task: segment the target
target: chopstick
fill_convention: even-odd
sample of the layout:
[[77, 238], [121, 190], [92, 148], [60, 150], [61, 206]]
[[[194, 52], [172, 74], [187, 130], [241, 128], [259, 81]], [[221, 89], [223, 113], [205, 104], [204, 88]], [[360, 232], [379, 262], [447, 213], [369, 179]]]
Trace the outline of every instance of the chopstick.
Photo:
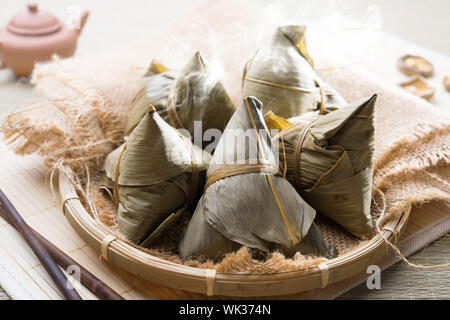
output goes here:
[[[86, 269], [77, 262], [71, 258], [58, 248], [40, 234], [37, 231], [30, 227], [31, 230], [36, 236], [42, 244], [46, 249], [52, 258], [64, 269], [74, 265], [80, 268], [80, 282], [93, 293], [98, 297], [103, 300], [124, 300], [124, 298]], [[3, 219], [14, 227], [11, 221], [6, 214], [0, 210], [0, 215]]]
[[74, 288], [69, 288], [66, 276], [63, 273], [39, 240], [28, 225], [5, 195], [1, 189], [0, 192], [0, 204], [11, 223], [21, 234], [35, 254], [60, 291], [66, 299], [71, 300], [83, 300]]

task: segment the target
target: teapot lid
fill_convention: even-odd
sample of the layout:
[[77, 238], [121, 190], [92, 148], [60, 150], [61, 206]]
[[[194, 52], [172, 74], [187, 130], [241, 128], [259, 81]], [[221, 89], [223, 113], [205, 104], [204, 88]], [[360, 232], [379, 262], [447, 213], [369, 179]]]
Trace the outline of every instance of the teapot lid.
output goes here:
[[57, 31], [61, 28], [61, 22], [52, 14], [46, 11], [39, 10], [36, 3], [31, 3], [27, 4], [27, 9], [21, 12], [14, 16], [7, 26], [8, 30], [16, 34], [33, 36], [36, 35], [43, 35], [53, 33]]

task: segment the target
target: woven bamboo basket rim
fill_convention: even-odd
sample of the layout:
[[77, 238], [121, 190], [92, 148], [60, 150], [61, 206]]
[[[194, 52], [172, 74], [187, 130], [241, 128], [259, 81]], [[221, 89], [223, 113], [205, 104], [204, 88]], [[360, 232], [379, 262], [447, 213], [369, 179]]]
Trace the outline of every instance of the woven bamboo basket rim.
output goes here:
[[63, 173], [59, 173], [59, 185], [60, 195], [63, 200], [62, 209], [65, 216], [72, 227], [85, 242], [105, 260], [137, 276], [158, 284], [172, 288], [203, 294], [242, 297], [255, 297], [284, 295], [297, 293], [322, 288], [346, 279], [365, 270], [369, 265], [374, 264], [386, 253], [386, 246], [383, 237], [390, 241], [397, 240], [404, 229], [410, 214], [409, 210], [387, 222], [380, 234], [333, 259], [329, 260], [322, 264], [322, 269], [317, 266], [299, 270], [267, 274], [229, 273], [216, 272], [212, 278], [209, 270], [178, 264], [152, 255], [139, 249], [120, 239], [116, 238], [110, 230], [93, 219], [83, 206], [74, 187], [67, 176], [73, 173], [67, 166]]

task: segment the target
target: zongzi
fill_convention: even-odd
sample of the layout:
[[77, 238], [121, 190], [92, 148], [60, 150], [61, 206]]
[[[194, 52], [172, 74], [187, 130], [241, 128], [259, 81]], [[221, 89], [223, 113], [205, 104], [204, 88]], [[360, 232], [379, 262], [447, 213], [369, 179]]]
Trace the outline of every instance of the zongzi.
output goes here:
[[318, 77], [313, 68], [313, 62], [307, 51], [305, 37], [306, 27], [290, 25], [278, 27], [270, 42], [260, 49], [251, 60], [247, 62], [243, 76], [243, 96], [255, 96], [263, 102], [265, 112], [272, 111], [279, 116], [286, 118], [301, 115], [308, 112], [318, 112], [324, 114], [348, 103], [332, 88]]
[[132, 103], [132, 108], [129, 113], [125, 131], [126, 136], [130, 135], [133, 130], [139, 123], [144, 116], [150, 106], [153, 106], [161, 117], [166, 120], [168, 119], [167, 110], [169, 96], [176, 79], [177, 73], [170, 70], [157, 61], [153, 60], [144, 76], [140, 82], [140, 89], [137, 93]]
[[[216, 74], [210, 67], [200, 52], [196, 52], [193, 57], [180, 73], [176, 73], [155, 62], [151, 66], [144, 79], [141, 89], [134, 100], [126, 130], [129, 133], [137, 124], [145, 112], [141, 111], [150, 105], [154, 105], [160, 116], [175, 128], [184, 129], [186, 134], [198, 145], [204, 148], [211, 144], [206, 137], [204, 140], [204, 133], [209, 129], [216, 129], [218, 132], [210, 132], [211, 137], [220, 136], [229, 120], [234, 112], [235, 107]], [[207, 151], [212, 151], [217, 141], [214, 141]]]
[[113, 194], [118, 206], [118, 223], [121, 233], [135, 243], [144, 246], [150, 245], [162, 232], [161, 228], [172, 225], [182, 212], [189, 204], [195, 205], [195, 200], [203, 186], [200, 180], [204, 177], [210, 158], [210, 154], [193, 145], [191, 141], [165, 122], [157, 113], [153, 107], [146, 114], [130, 135], [126, 143], [109, 154], [104, 163], [104, 180], [109, 181], [103, 184], [105, 188], [113, 188]]
[[[235, 107], [216, 74], [210, 67], [200, 52], [196, 52], [194, 56], [179, 74], [176, 83], [169, 101], [168, 114], [169, 112], [169, 122], [175, 127], [187, 130], [198, 146], [197, 141], [202, 141], [203, 148], [210, 144], [206, 139], [199, 140], [209, 128], [215, 130], [220, 134], [223, 132], [229, 120], [235, 111]], [[198, 132], [196, 132], [196, 123], [200, 124]], [[212, 151], [212, 146], [207, 150]], [[197, 136], [201, 133], [201, 137]]]
[[278, 157], [275, 153], [262, 113], [262, 103], [254, 97], [246, 97], [230, 120], [218, 144], [209, 166], [204, 194], [199, 201], [193, 216], [183, 236], [179, 246], [181, 257], [185, 259], [192, 257], [206, 257], [210, 259], [219, 259], [225, 254], [235, 250], [243, 245], [264, 251], [280, 250], [289, 256], [296, 253], [335, 256], [335, 250], [324, 242], [313, 222], [316, 212], [304, 201], [286, 179], [278, 175]]
[[434, 68], [432, 64], [427, 60], [419, 56], [409, 55], [410, 54], [402, 56], [398, 59], [397, 64], [398, 69], [404, 74], [408, 76], [414, 76], [419, 75], [428, 78], [432, 76], [434, 72]]
[[265, 120], [269, 129], [281, 131], [273, 139], [278, 139], [281, 145], [279, 149], [281, 168], [285, 168], [285, 175], [304, 199], [316, 210], [326, 215], [354, 235], [360, 238], [366, 238], [372, 236], [372, 222], [370, 212], [372, 176], [373, 172], [374, 125], [374, 110], [376, 95], [331, 112], [326, 115], [313, 117], [305, 115], [287, 120], [277, 116], [270, 112], [265, 115]]

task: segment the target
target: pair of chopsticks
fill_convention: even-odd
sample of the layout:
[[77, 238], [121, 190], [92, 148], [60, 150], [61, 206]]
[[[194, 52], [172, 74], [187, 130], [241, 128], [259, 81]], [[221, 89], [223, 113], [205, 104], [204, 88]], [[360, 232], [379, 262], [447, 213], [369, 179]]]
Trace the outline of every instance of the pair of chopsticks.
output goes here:
[[37, 257], [60, 291], [67, 300], [83, 300], [75, 289], [69, 286], [67, 278], [58, 266], [58, 263], [61, 268], [66, 269], [70, 266], [77, 266], [80, 271], [80, 282], [87, 288], [101, 299], [108, 300], [124, 300], [124, 298], [79, 264], [55, 246], [27, 224], [3, 192], [0, 189], [0, 207], [1, 205], [0, 216], [3, 218], [18, 231], [19, 231]]

